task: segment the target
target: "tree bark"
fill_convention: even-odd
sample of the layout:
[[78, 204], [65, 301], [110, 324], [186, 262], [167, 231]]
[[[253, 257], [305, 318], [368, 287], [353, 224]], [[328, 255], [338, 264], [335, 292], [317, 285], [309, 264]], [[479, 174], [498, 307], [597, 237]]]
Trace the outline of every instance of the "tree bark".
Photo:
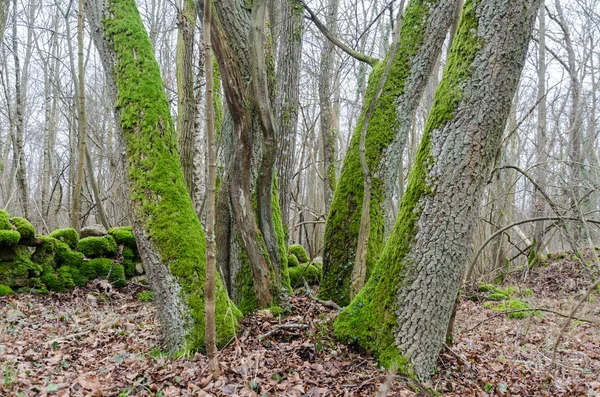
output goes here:
[[428, 379], [431, 375], [446, 333], [453, 307], [466, 265], [466, 257], [472, 236], [480, 199], [497, 150], [524, 62], [533, 25], [540, 0], [466, 0], [457, 36], [453, 44], [441, 83], [438, 89], [402, 203], [398, 220], [372, 276], [363, 290], [338, 317], [335, 323], [335, 333], [341, 339], [354, 342], [377, 354], [382, 364], [397, 365], [402, 372], [411, 372], [421, 379]]
[[0, 0], [0, 43], [1, 45], [3, 41], [4, 31], [5, 29], [8, 16], [9, 2], [9, 0]]
[[296, 3], [287, 0], [282, 3], [282, 20], [281, 39], [279, 44], [277, 70], [277, 83], [276, 118], [279, 122], [278, 150], [276, 167], [279, 180], [279, 201], [283, 226], [287, 230], [289, 226], [289, 219], [292, 191], [292, 181], [296, 159], [296, 147], [299, 101], [299, 90], [302, 48], [303, 24], [302, 8]]
[[[134, 232], [144, 267], [154, 294], [158, 318], [167, 347], [170, 351], [201, 350], [205, 348], [205, 294], [206, 267], [205, 237], [185, 184], [177, 148], [177, 139], [159, 70], [150, 41], [133, 0], [87, 0], [85, 6], [93, 38], [106, 72], [110, 94], [115, 104], [115, 118], [125, 143], [129, 193], [132, 207]], [[239, 312], [231, 303], [221, 280], [216, 277], [216, 304], [215, 313], [217, 345], [224, 345], [234, 336]]]
[[[394, 187], [385, 184], [397, 172], [399, 156], [411, 126], [414, 115], [429, 76], [442, 47], [455, 7], [455, 0], [439, 0], [431, 2], [412, 0], [407, 6], [400, 30], [400, 43], [389, 74], [380, 97], [377, 102], [367, 129], [365, 142], [366, 162], [372, 175], [372, 182], [370, 210], [370, 231], [368, 235], [367, 276], [379, 256], [384, 240], [384, 195], [392, 191]], [[341, 305], [349, 303], [349, 288], [356, 251], [361, 220], [361, 210], [364, 194], [364, 185], [359, 150], [362, 126], [386, 63], [382, 61], [375, 66], [370, 76], [362, 112], [347, 153], [328, 216], [325, 230], [324, 271], [319, 297], [326, 300], [330, 299]]]

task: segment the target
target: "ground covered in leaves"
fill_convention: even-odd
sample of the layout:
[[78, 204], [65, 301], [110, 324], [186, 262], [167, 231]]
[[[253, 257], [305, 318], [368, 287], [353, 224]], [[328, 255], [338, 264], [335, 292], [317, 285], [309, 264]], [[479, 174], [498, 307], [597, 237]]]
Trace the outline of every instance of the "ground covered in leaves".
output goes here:
[[[92, 288], [77, 290], [70, 294], [50, 294], [45, 296], [13, 295], [0, 298], [0, 396], [292, 396], [372, 396], [388, 388], [387, 396], [434, 395], [421, 389], [427, 387], [444, 396], [600, 396], [600, 295], [592, 295], [577, 313], [578, 320], [571, 320], [558, 345], [554, 369], [550, 368], [555, 343], [566, 319], [550, 312], [534, 312], [522, 319], [513, 318], [484, 304], [485, 295], [476, 291], [461, 300], [457, 313], [455, 344], [441, 351], [437, 371], [429, 384], [422, 385], [405, 378], [388, 374], [368, 355], [339, 344], [333, 339], [329, 329], [336, 312], [300, 294], [289, 298], [282, 314], [275, 315], [267, 311], [257, 313], [245, 319], [239, 336], [220, 352], [222, 375], [217, 379], [210, 378], [204, 356], [169, 358], [162, 350], [152, 304], [137, 299], [143, 287], [132, 285], [118, 291], [103, 295]], [[591, 278], [573, 261], [563, 260], [538, 269], [525, 278], [520, 273], [507, 282], [518, 291], [533, 290], [521, 297], [533, 308], [543, 308], [567, 314], [585, 292]]]

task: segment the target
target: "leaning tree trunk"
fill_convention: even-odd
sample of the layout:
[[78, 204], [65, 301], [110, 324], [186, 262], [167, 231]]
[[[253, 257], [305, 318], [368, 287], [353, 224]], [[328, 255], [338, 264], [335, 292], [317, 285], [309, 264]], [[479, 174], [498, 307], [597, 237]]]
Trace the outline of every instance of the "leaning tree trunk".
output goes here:
[[[421, 96], [425, 88], [429, 76], [442, 47], [445, 36], [451, 23], [456, 0], [440, 0], [428, 2], [411, 0], [406, 9], [400, 31], [400, 42], [383, 89], [372, 112], [365, 138], [365, 160], [371, 175], [370, 210], [370, 231], [367, 237], [368, 245], [366, 262], [368, 275], [384, 244], [384, 195], [386, 191], [393, 191], [393, 186], [384, 186], [384, 180], [391, 178], [385, 174], [396, 168]], [[326, 224], [324, 254], [324, 276], [319, 294], [322, 299], [331, 299], [345, 306], [350, 301], [349, 292], [361, 221], [361, 210], [364, 192], [363, 173], [360, 158], [360, 140], [365, 116], [368, 112], [386, 63], [382, 61], [377, 64], [371, 73], [363, 108], [349, 147], [331, 205]]]
[[[186, 188], [177, 149], [177, 141], [167, 99], [153, 49], [138, 12], [134, 0], [86, 0], [86, 10], [94, 41], [102, 60], [111, 92], [115, 100], [115, 116], [125, 143], [127, 171], [136, 240], [155, 300], [158, 316], [167, 347], [172, 351], [204, 349], [205, 271], [205, 240], [203, 231]], [[239, 311], [233, 306], [221, 281], [217, 277], [215, 318], [218, 345], [225, 345], [234, 335]]]
[[401, 371], [412, 372], [421, 379], [430, 378], [445, 335], [464, 270], [481, 197], [497, 150], [523, 65], [530, 36], [540, 0], [468, 0], [465, 5], [458, 33], [452, 46], [446, 67], [431, 110], [401, 206], [397, 222], [372, 276], [365, 287], [336, 320], [335, 333], [341, 339], [355, 342], [378, 355], [381, 362], [387, 365], [397, 365]]

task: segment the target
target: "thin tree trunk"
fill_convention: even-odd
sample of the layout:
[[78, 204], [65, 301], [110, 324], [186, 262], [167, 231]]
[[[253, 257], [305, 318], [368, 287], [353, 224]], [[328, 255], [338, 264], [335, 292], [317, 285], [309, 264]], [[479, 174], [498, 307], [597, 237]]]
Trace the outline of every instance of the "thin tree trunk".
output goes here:
[[423, 381], [431, 376], [445, 336], [466, 264], [466, 256], [472, 237], [480, 200], [497, 150], [523, 66], [532, 29], [540, 0], [466, 0], [459, 29], [431, 110], [395, 228], [387, 243], [373, 275], [363, 290], [335, 320], [335, 334], [342, 339], [354, 342], [378, 355], [381, 362], [387, 365], [396, 365], [402, 372], [412, 372]]
[[[115, 104], [115, 118], [125, 143], [129, 194], [133, 215], [134, 232], [144, 267], [154, 294], [158, 317], [167, 348], [171, 351], [203, 350], [205, 346], [206, 264], [205, 237], [185, 184], [177, 148], [177, 140], [159, 70], [150, 41], [133, 0], [87, 0], [85, 6], [94, 41], [105, 69], [111, 97]], [[239, 312], [230, 302], [220, 278], [216, 277], [216, 302], [215, 306], [216, 344], [222, 346], [234, 336]]]
[[4, 31], [5, 29], [8, 16], [9, 2], [11, 0], [0, 0], [0, 43], [1, 45], [3, 41]]

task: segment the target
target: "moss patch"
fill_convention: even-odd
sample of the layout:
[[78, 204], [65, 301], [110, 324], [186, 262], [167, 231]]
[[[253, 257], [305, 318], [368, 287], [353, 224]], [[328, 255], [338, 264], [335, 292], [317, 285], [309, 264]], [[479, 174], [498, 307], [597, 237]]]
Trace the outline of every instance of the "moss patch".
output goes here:
[[56, 239], [68, 245], [71, 249], [75, 249], [79, 240], [79, 236], [76, 230], [71, 228], [63, 228], [52, 231], [48, 236]]
[[18, 231], [14, 230], [0, 230], [0, 246], [12, 246], [16, 245], [19, 241], [21, 237], [20, 233]]
[[[463, 96], [462, 84], [470, 77], [470, 66], [479, 47], [479, 40], [476, 35], [478, 23], [473, 1], [466, 0], [457, 36], [452, 46], [440, 86], [437, 91], [413, 167], [410, 172], [408, 186], [402, 201], [394, 229], [368, 282], [355, 298], [337, 318], [334, 325], [335, 334], [340, 340], [358, 345], [376, 355], [381, 363], [386, 366], [395, 365], [401, 373], [411, 373], [407, 358], [403, 356], [395, 345], [394, 332], [397, 326], [396, 311], [397, 307], [396, 294], [408, 281], [408, 277], [412, 264], [407, 258], [417, 232], [417, 224], [422, 210], [419, 204], [421, 199], [433, 193], [427, 179], [428, 170], [433, 160], [431, 153], [431, 135], [433, 131], [442, 127], [452, 119], [455, 110]], [[402, 27], [401, 37], [418, 37], [422, 18], [427, 11], [427, 2], [411, 1], [406, 11]], [[346, 282], [343, 274], [338, 273], [334, 276], [342, 278], [329, 283], [329, 290], [345, 292], [336, 288]], [[343, 222], [335, 229], [345, 230], [351, 227]], [[399, 57], [414, 50], [402, 49], [402, 39]], [[340, 293], [329, 293], [329, 297], [344, 298]], [[356, 176], [352, 179], [357, 183], [362, 177]], [[329, 218], [336, 215], [333, 206]], [[341, 266], [345, 265], [348, 261], [342, 261]], [[330, 275], [325, 275], [325, 283]], [[354, 248], [354, 244], [346, 248]]]
[[111, 257], [115, 255], [117, 251], [116, 243], [113, 237], [109, 235], [101, 237], [87, 237], [80, 240], [77, 245], [77, 251], [83, 253], [86, 257], [90, 258], [105, 257]]
[[288, 260], [288, 264], [289, 268], [288, 269], [292, 267], [296, 267], [300, 265], [298, 258], [294, 255], [290, 254], [288, 255], [287, 256]]
[[30, 241], [34, 239], [36, 234], [36, 231], [34, 227], [27, 219], [19, 217], [15, 217], [11, 219], [12, 223], [21, 236], [21, 241], [25, 242]]
[[116, 227], [109, 229], [107, 233], [112, 236], [117, 244], [122, 244], [127, 247], [133, 250], [137, 250], [136, 240], [131, 226], [125, 226], [121, 227]]
[[9, 220], [10, 219], [10, 215], [4, 210], [0, 210], [0, 230], [12, 230], [12, 226]]
[[290, 282], [293, 288], [305, 285], [303, 279], [310, 285], [318, 285], [321, 279], [322, 273], [318, 268], [311, 264], [302, 264], [298, 266], [289, 269], [290, 278]]
[[13, 291], [10, 287], [6, 285], [0, 284], [0, 296], [5, 296], [13, 293]]
[[305, 263], [309, 262], [310, 259], [307, 254], [303, 246], [299, 244], [293, 244], [289, 246], [288, 250], [289, 254], [296, 256], [297, 259], [299, 263]]

